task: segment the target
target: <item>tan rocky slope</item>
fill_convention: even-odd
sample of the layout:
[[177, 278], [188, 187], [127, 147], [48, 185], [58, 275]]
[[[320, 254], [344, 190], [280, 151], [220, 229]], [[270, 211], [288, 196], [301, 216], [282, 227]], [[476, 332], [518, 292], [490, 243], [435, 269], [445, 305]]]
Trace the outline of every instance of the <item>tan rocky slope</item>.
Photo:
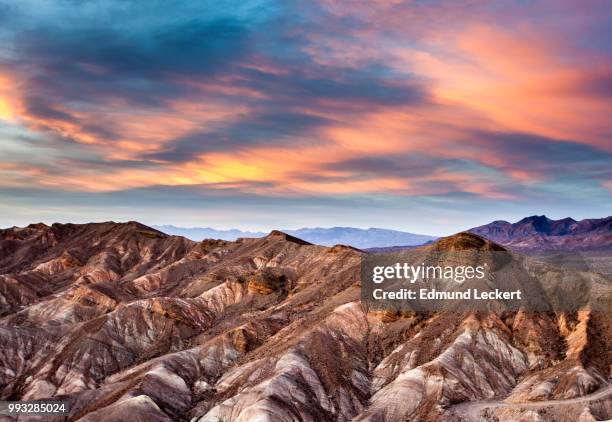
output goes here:
[[[312, 245], [277, 231], [258, 239], [195, 242], [161, 233], [138, 223], [36, 226], [0, 230], [0, 400], [59, 398], [70, 402], [69, 420], [96, 421], [185, 421], [365, 421], [514, 420], [602, 420], [612, 418], [612, 396], [608, 393], [612, 364], [612, 323], [609, 313], [592, 312], [540, 314], [521, 312], [494, 314], [461, 313], [399, 314], [368, 312], [360, 302], [360, 251], [342, 245], [331, 248]], [[498, 247], [471, 234], [460, 234], [424, 248]], [[522, 407], [524, 403], [545, 402], [545, 407]]]

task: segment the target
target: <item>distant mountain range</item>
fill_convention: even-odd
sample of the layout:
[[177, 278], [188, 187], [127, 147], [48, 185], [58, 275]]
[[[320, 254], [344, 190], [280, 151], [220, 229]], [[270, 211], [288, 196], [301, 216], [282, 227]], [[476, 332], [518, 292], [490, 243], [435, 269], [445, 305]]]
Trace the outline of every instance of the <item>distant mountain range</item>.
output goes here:
[[[295, 230], [282, 230], [283, 232], [315, 244], [326, 246], [333, 246], [339, 244], [349, 245], [360, 249], [396, 246], [412, 246], [424, 244], [436, 239], [437, 237], [393, 230], [377, 228], [362, 229], [349, 227], [317, 228], [303, 228]], [[233, 241], [241, 237], [263, 237], [268, 233], [236, 230], [218, 230], [211, 228], [183, 228], [170, 225], [152, 226], [165, 233], [172, 235], [180, 235], [196, 241], [208, 238], [220, 239]]]
[[256, 238], [265, 236], [268, 233], [260, 232], [242, 231], [237, 229], [219, 230], [208, 227], [203, 228], [193, 227], [179, 227], [172, 225], [153, 225], [152, 227], [167, 234], [172, 235], [182, 236], [195, 241], [199, 241], [205, 239], [218, 239], [232, 241], [242, 237]]
[[[598, 219], [586, 219], [578, 221], [568, 217], [560, 220], [554, 220], [543, 215], [526, 217], [515, 223], [500, 220], [467, 230], [515, 250], [587, 250], [612, 248], [612, 216]], [[348, 227], [317, 228], [290, 230], [283, 230], [283, 232], [312, 243], [327, 246], [339, 244], [349, 245], [357, 248], [378, 251], [388, 251], [426, 244], [437, 237], [393, 230], [377, 228], [364, 229]], [[267, 233], [236, 230], [219, 230], [211, 228], [185, 228], [168, 225], [152, 226], [166, 234], [183, 236], [192, 240], [217, 239], [232, 241], [242, 237], [264, 237]]]
[[495, 221], [486, 225], [470, 229], [469, 231], [482, 236], [497, 243], [519, 250], [582, 250], [612, 248], [612, 216], [598, 219], [586, 219], [578, 221], [571, 218], [556, 220], [549, 219], [544, 215], [527, 217], [515, 223], [504, 221]]
[[327, 246], [332, 246], [338, 244], [348, 245], [362, 249], [399, 245], [408, 246], [422, 245], [438, 238], [432, 236], [393, 230], [377, 228], [362, 229], [347, 227], [335, 227], [331, 228], [304, 228], [296, 230], [288, 230], [284, 232], [315, 244]]

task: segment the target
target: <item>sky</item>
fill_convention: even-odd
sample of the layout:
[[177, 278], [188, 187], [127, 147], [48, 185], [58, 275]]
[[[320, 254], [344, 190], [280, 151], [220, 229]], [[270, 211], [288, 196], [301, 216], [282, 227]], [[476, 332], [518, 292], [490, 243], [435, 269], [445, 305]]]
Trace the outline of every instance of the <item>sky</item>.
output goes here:
[[0, 0], [0, 227], [36, 222], [140, 221], [147, 224], [263, 230], [320, 226], [384, 227], [434, 235], [448, 234], [495, 220], [516, 221], [527, 215], [584, 218], [612, 215], [612, 9], [607, 1], [335, 0], [202, 0], [182, 2], [114, 0]]

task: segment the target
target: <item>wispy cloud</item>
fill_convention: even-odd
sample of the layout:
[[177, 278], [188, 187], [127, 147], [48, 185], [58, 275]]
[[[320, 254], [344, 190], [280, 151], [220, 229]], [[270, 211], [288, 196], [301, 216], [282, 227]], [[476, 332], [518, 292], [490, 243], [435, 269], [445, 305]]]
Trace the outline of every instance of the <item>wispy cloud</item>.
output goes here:
[[[99, 195], [129, 191], [135, 201], [149, 189], [204, 186], [210, 191], [230, 189], [246, 207], [255, 203], [252, 194], [264, 198], [323, 198], [341, 195], [392, 198], [396, 204], [439, 197], [480, 206], [489, 200], [526, 208], [535, 197], [549, 205], [551, 212], [560, 212], [564, 203], [587, 191], [599, 207], [610, 207], [609, 184], [612, 160], [611, 85], [612, 50], [609, 6], [596, 1], [580, 3], [549, 1], [520, 2], [354, 1], [281, 2], [261, 1], [182, 2], [171, 7], [161, 0], [146, 3], [115, 1], [70, 2], [61, 1], [4, 3], [0, 4], [0, 118], [4, 124], [0, 146], [0, 186], [15, 189], [39, 186], [57, 193]], [[312, 209], [321, 215], [329, 210], [321, 204]]]

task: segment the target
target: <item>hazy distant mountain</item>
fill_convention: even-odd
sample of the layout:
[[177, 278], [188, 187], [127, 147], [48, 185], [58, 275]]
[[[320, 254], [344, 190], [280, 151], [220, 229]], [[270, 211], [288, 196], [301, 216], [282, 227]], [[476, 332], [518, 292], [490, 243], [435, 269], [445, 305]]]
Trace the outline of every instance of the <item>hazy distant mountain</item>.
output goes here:
[[542, 215], [527, 217], [515, 223], [510, 223], [506, 221], [495, 221], [489, 224], [471, 229], [470, 232], [480, 235], [493, 241], [520, 250], [578, 250], [612, 248], [612, 216], [598, 219], [586, 219], [578, 221], [571, 218], [566, 218], [558, 220], [553, 220]]
[[[333, 246], [337, 244], [343, 244], [363, 249], [368, 248], [420, 245], [436, 239], [436, 237], [405, 232], [378, 228], [363, 229], [347, 227], [320, 228], [303, 228], [295, 230], [282, 230], [284, 232], [312, 243], [327, 246]], [[210, 238], [228, 240], [235, 240], [241, 237], [263, 237], [267, 233], [257, 232], [250, 232], [238, 230], [218, 230], [211, 228], [183, 228], [170, 225], [152, 226], [164, 233], [183, 236], [193, 240], [199, 240]]]
[[348, 245], [362, 249], [380, 247], [421, 245], [437, 238], [436, 237], [393, 230], [377, 228], [362, 229], [347, 227], [334, 227], [330, 228], [304, 228], [296, 230], [285, 230], [285, 232], [294, 236], [312, 243], [327, 246], [332, 246], [338, 244]]
[[192, 228], [178, 227], [171, 225], [153, 225], [154, 228], [170, 235], [177, 235], [186, 237], [192, 240], [199, 241], [205, 239], [219, 239], [232, 241], [242, 237], [263, 237], [268, 233], [258, 232], [242, 231], [237, 229], [223, 230], [219, 230], [208, 227], [202, 228]]

